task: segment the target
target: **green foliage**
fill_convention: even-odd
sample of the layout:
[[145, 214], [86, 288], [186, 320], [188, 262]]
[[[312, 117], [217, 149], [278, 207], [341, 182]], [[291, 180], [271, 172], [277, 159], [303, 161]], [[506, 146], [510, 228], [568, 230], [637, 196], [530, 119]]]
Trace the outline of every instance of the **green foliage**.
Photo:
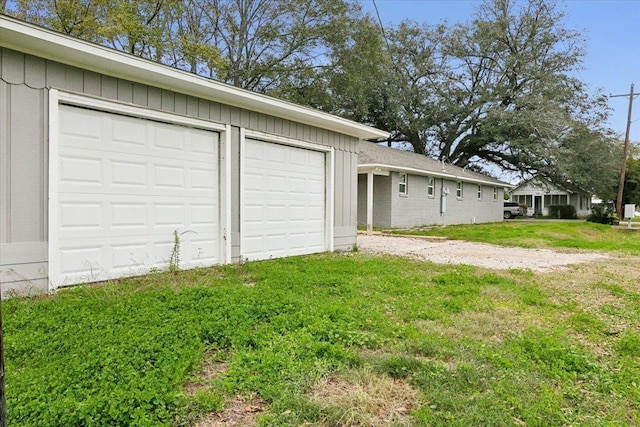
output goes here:
[[597, 368], [591, 357], [584, 349], [575, 344], [570, 344], [560, 337], [553, 333], [532, 328], [528, 330], [520, 337], [513, 340], [510, 344], [526, 358], [533, 361], [546, 373], [551, 376], [564, 379], [569, 378], [584, 377]]
[[572, 205], [551, 205], [547, 208], [549, 208], [549, 217], [559, 219], [576, 219], [577, 215], [575, 207]]
[[[627, 170], [626, 168], [623, 196], [623, 204], [635, 204], [640, 207], [640, 157], [636, 158], [634, 157], [630, 157], [627, 161]], [[633, 148], [637, 150], [637, 146]]]
[[[471, 20], [454, 25], [443, 22], [431, 25], [407, 20], [394, 27], [385, 28], [385, 39], [382, 33], [367, 29], [367, 39], [350, 41], [333, 48], [335, 67], [328, 68], [320, 81], [327, 82], [325, 103], [319, 102], [323, 109], [391, 131], [392, 139], [411, 148], [414, 152], [449, 161], [459, 166], [482, 163], [493, 164], [502, 169], [537, 174], [557, 183], [566, 183], [569, 179], [579, 188], [604, 195], [615, 183], [621, 148], [613, 132], [604, 126], [608, 112], [606, 95], [591, 92], [574, 76], [584, 56], [583, 36], [568, 26], [565, 15], [554, 0], [485, 0], [480, 4]], [[357, 24], [358, 31], [366, 29], [371, 23], [365, 20]], [[354, 72], [353, 77], [343, 78], [345, 70]], [[367, 54], [354, 56], [352, 49]]]
[[467, 225], [458, 225], [433, 228], [429, 230], [402, 231], [403, 234], [427, 235], [447, 237], [453, 239], [489, 243], [504, 246], [512, 246], [530, 248], [566, 248], [605, 251], [617, 251], [635, 254], [640, 253], [640, 241], [635, 234], [627, 233], [622, 230], [614, 229], [606, 225], [587, 222], [578, 221], [574, 222], [537, 222], [533, 223], [521, 222], [508, 222]]
[[[344, 0], [197, 0], [9, 0], [5, 11], [22, 19], [159, 62], [251, 90], [266, 93], [379, 127], [392, 133], [393, 140], [411, 147], [415, 152], [481, 169], [486, 163], [507, 170], [544, 176], [553, 182], [566, 183], [569, 178], [578, 188], [605, 196], [616, 183], [621, 147], [611, 131], [603, 126], [608, 114], [607, 97], [591, 91], [575, 76], [585, 54], [583, 35], [567, 26], [567, 19], [555, 0], [483, 0], [471, 20], [454, 25], [443, 22], [431, 25], [408, 20], [381, 31], [376, 18], [362, 13], [360, 3]], [[633, 173], [628, 181], [631, 190]]]
[[606, 331], [605, 323], [593, 314], [583, 311], [576, 311], [569, 317], [569, 324], [577, 331], [595, 339], [597, 339], [603, 335]]
[[397, 355], [382, 359], [379, 363], [378, 370], [383, 373], [395, 379], [405, 378], [420, 371], [423, 366], [422, 362], [421, 362], [415, 358], [401, 355]]
[[[193, 425], [203, 413], [221, 410], [233, 396], [257, 394], [268, 403], [268, 410], [258, 417], [260, 425], [294, 426], [320, 422], [331, 414], [307, 398], [319, 379], [364, 366], [372, 367], [371, 375], [390, 377], [415, 386], [422, 393], [412, 412], [417, 425], [512, 425], [515, 418], [528, 425], [612, 425], [639, 420], [637, 378], [638, 334], [631, 330], [619, 337], [607, 336], [604, 324], [591, 313], [573, 306], [557, 308], [536, 282], [538, 276], [528, 273], [485, 274], [467, 266], [441, 266], [391, 257], [373, 257], [359, 252], [292, 258], [158, 274], [101, 285], [80, 287], [47, 297], [3, 301], [9, 426], [111, 425], [116, 426]], [[227, 368], [205, 382], [203, 389], [187, 396], [183, 387], [200, 370], [204, 358], [213, 353], [221, 355]], [[603, 283], [619, 300], [615, 310], [606, 314], [627, 323], [637, 322], [637, 293]], [[573, 338], [575, 334], [585, 334], [594, 344], [616, 349], [602, 361]], [[510, 327], [534, 318], [538, 326], [521, 331]], [[559, 328], [563, 323], [571, 327], [571, 335]]]
[[615, 213], [613, 206], [602, 204], [597, 204], [592, 207], [592, 213], [587, 216], [586, 221], [591, 222], [603, 224], [613, 225], [618, 223], [618, 219]]
[[620, 339], [617, 344], [616, 349], [619, 353], [623, 355], [637, 358], [640, 357], [640, 334], [635, 331], [627, 331]]
[[180, 239], [176, 229], [173, 234], [173, 245], [171, 254], [169, 259], [168, 268], [169, 272], [176, 274], [180, 269]]

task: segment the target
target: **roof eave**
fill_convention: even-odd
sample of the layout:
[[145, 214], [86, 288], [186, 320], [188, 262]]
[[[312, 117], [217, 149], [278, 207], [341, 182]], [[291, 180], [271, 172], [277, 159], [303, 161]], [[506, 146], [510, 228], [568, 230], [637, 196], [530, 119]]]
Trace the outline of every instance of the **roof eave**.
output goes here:
[[511, 184], [498, 181], [498, 182], [491, 180], [485, 180], [451, 173], [434, 171], [399, 166], [380, 163], [368, 163], [366, 164], [359, 164], [357, 168], [359, 173], [364, 173], [376, 169], [383, 169], [392, 170], [398, 172], [409, 173], [419, 175], [439, 177], [459, 181], [469, 182], [489, 185], [504, 188], [511, 188], [515, 187]]
[[0, 46], [91, 71], [172, 91], [298, 122], [333, 131], [362, 139], [387, 139], [390, 133], [326, 113], [232, 86], [177, 69], [55, 32], [0, 14]]

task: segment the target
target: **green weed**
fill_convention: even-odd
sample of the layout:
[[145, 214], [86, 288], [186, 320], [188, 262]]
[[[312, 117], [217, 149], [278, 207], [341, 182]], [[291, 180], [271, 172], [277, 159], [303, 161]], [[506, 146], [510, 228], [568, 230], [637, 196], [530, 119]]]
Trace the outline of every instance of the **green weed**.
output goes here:
[[[632, 425], [640, 419], [637, 361], [640, 337], [632, 328], [620, 335], [612, 335], [593, 312], [603, 316], [608, 324], [635, 324], [638, 315], [636, 294], [625, 288], [609, 288], [618, 300], [586, 309], [576, 302], [558, 307], [550, 302], [550, 289], [539, 286], [538, 276], [529, 272], [485, 273], [470, 267], [440, 266], [406, 259], [349, 253], [327, 254], [150, 275], [146, 277], [61, 291], [57, 295], [3, 302], [8, 418], [11, 426], [45, 426], [94, 425], [131, 426], [191, 425], [207, 412], [223, 410], [234, 396], [258, 396], [266, 402], [266, 411], [256, 415], [261, 426], [321, 425], [348, 425], [384, 423], [376, 408], [383, 404], [382, 390], [393, 390], [397, 408], [385, 407], [384, 416], [400, 425], [538, 425]], [[203, 371], [206, 355], [221, 354], [225, 369], [199, 381], [201, 388], [188, 394], [185, 386]], [[594, 292], [615, 283], [617, 277], [592, 278], [597, 285], [583, 288]], [[573, 339], [576, 335], [590, 337], [590, 345], [609, 356], [603, 359]], [[413, 394], [406, 403], [401, 399], [404, 394]]]

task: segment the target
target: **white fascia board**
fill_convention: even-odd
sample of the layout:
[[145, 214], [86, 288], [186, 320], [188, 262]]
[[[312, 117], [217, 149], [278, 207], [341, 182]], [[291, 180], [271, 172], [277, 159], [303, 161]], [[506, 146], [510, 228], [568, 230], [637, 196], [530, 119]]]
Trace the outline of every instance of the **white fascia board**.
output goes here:
[[361, 139], [384, 139], [389, 137], [390, 133], [368, 126], [316, 110], [229, 85], [99, 45], [68, 36], [5, 16], [0, 16], [0, 46], [87, 70], [176, 92], [290, 120], [333, 131]]
[[513, 188], [514, 186], [510, 184], [475, 178], [462, 175], [459, 175], [443, 172], [430, 171], [412, 168], [381, 164], [362, 164], [357, 167], [359, 173], [365, 173], [378, 170], [395, 171], [404, 173], [408, 173], [416, 175], [439, 177], [457, 181], [469, 182], [504, 188]]

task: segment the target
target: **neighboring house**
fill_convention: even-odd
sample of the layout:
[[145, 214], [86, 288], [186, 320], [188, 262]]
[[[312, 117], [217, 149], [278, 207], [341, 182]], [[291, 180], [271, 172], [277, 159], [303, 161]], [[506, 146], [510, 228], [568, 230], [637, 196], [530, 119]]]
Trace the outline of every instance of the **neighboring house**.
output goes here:
[[534, 177], [533, 178], [523, 181], [510, 192], [510, 200], [517, 202], [526, 207], [526, 215], [531, 216], [547, 216], [549, 213], [549, 206], [556, 205], [573, 205], [578, 216], [582, 217], [590, 214], [592, 205], [592, 195], [578, 190], [573, 190], [566, 188], [561, 188], [542, 178]]
[[367, 142], [361, 142], [358, 158], [358, 226], [367, 226], [369, 231], [373, 227], [408, 227], [424, 225], [433, 225], [466, 224], [503, 221], [503, 212], [504, 190], [513, 186], [502, 181], [415, 153], [382, 146]]
[[49, 290], [62, 286], [141, 274], [167, 266], [178, 238], [181, 268], [185, 268], [351, 248], [356, 243], [357, 155], [359, 140], [388, 137], [388, 133], [338, 117], [231, 86], [0, 15], [0, 281], [3, 291]]

